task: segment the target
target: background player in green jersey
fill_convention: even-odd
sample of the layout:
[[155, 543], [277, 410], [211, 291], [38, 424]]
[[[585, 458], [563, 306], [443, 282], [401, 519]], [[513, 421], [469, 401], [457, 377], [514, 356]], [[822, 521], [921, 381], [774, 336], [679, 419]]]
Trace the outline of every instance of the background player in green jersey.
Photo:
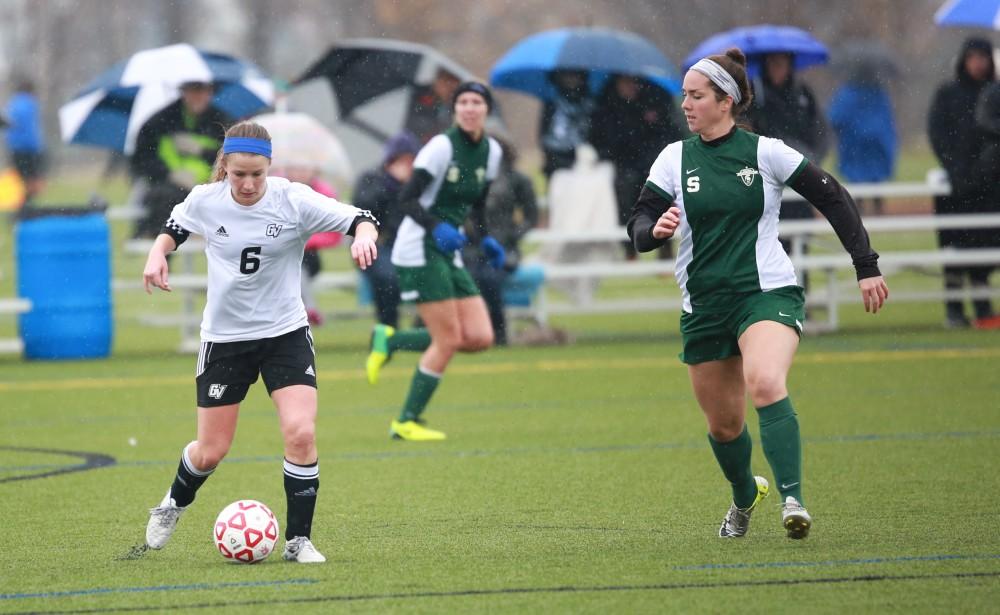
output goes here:
[[759, 413], [761, 443], [783, 500], [782, 522], [790, 539], [807, 537], [813, 520], [803, 505], [799, 423], [788, 395], [786, 380], [798, 344], [805, 297], [778, 239], [777, 226], [782, 188], [788, 184], [828, 218], [845, 248], [852, 255], [866, 312], [878, 312], [889, 295], [853, 199], [835, 179], [779, 140], [759, 136], [737, 126], [736, 120], [751, 102], [744, 53], [734, 48], [724, 54], [701, 59], [684, 75], [682, 108], [693, 138], [668, 145], [658, 157], [628, 223], [628, 233], [638, 251], [645, 252], [658, 248], [676, 234], [680, 240], [675, 274], [683, 294], [681, 325], [683, 344], [682, 361], [687, 362], [694, 393], [707, 419], [710, 444], [723, 473], [732, 485], [733, 502], [719, 529], [720, 537], [741, 537], [747, 533], [751, 514], [770, 489], [767, 480], [751, 472], [751, 440], [744, 421], [747, 395]]
[[[366, 367], [369, 383], [377, 382], [379, 371], [396, 350], [423, 351], [398, 420], [391, 421], [390, 432], [391, 437], [413, 441], [443, 440], [445, 433], [425, 427], [419, 419], [455, 352], [475, 352], [485, 350], [493, 344], [494, 334], [486, 306], [473, 279], [462, 264], [461, 249], [468, 241], [478, 242], [491, 266], [500, 269], [505, 263], [504, 248], [486, 232], [485, 203], [490, 183], [498, 175], [502, 153], [501, 146], [485, 133], [485, 122], [493, 101], [488, 87], [476, 82], [466, 82], [457, 87], [453, 100], [455, 125], [430, 140], [416, 156], [413, 175], [400, 193], [400, 206], [406, 217], [400, 225], [393, 248], [392, 261], [398, 271], [402, 300], [416, 302], [419, 314], [426, 328], [397, 331], [386, 325], [375, 325]], [[468, 236], [461, 231], [464, 226], [468, 231]]]

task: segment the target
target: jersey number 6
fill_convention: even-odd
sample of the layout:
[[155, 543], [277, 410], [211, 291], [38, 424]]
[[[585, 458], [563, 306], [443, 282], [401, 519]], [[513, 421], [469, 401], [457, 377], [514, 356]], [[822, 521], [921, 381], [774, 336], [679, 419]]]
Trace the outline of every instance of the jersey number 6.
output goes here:
[[240, 271], [244, 274], [253, 274], [260, 268], [260, 260], [256, 255], [260, 255], [262, 248], [258, 246], [252, 246], [244, 249], [241, 254]]

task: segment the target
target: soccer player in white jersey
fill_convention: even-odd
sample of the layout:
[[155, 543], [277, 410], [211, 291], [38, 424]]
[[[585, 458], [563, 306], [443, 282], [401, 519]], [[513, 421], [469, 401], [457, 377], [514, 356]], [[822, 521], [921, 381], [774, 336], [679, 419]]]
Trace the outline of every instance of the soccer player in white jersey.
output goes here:
[[352, 258], [363, 270], [376, 258], [377, 223], [370, 213], [321, 195], [304, 185], [268, 176], [271, 154], [270, 137], [264, 128], [252, 122], [240, 122], [228, 130], [213, 171], [212, 183], [196, 187], [184, 201], [176, 206], [150, 251], [143, 275], [146, 292], [153, 286], [170, 292], [166, 255], [193, 233], [205, 238], [208, 267], [207, 301], [201, 327], [202, 346], [197, 361], [197, 438], [183, 449], [175, 480], [159, 505], [151, 510], [145, 538], [149, 548], [162, 549], [172, 534], [182, 512], [193, 502], [196, 492], [228, 452], [235, 433], [239, 407], [250, 386], [261, 376], [278, 412], [284, 443], [284, 485], [287, 502], [284, 559], [305, 564], [326, 561], [311, 541], [311, 528], [319, 482], [315, 427], [317, 411], [317, 385], [314, 349], [300, 292], [301, 262], [305, 243], [314, 232], [334, 231], [353, 235]]
[[786, 184], [811, 202], [830, 222], [846, 250], [852, 255], [865, 311], [878, 312], [889, 295], [854, 201], [838, 181], [779, 140], [762, 137], [737, 126], [736, 120], [751, 102], [744, 53], [732, 48], [725, 54], [701, 59], [684, 76], [682, 109], [694, 137], [668, 145], [656, 160], [628, 224], [629, 236], [640, 253], [658, 248], [676, 234], [680, 240], [675, 272], [683, 296], [681, 361], [687, 363], [695, 396], [707, 420], [710, 444], [723, 473], [732, 486], [733, 502], [719, 529], [720, 537], [741, 537], [747, 533], [751, 514], [769, 491], [769, 482], [751, 472], [751, 440], [744, 421], [747, 394], [758, 412], [761, 444], [782, 498], [782, 522], [789, 538], [806, 538], [813, 522], [803, 503], [799, 424], [785, 382], [799, 341], [804, 313], [804, 295], [791, 262], [779, 244], [777, 229], [782, 190]]

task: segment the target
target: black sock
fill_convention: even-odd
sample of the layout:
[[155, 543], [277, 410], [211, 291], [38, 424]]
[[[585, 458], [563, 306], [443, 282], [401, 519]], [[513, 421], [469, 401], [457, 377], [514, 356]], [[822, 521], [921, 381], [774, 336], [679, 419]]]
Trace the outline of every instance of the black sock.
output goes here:
[[319, 479], [318, 460], [309, 465], [298, 465], [284, 459], [284, 485], [287, 503], [287, 521], [285, 529], [285, 535], [286, 541], [298, 536], [311, 537], [311, 527], [319, 485]]
[[193, 442], [184, 448], [175, 478], [171, 487], [171, 496], [177, 507], [185, 507], [191, 504], [195, 498], [196, 492], [212, 473], [214, 468], [207, 470], [198, 470], [191, 462], [188, 451]]

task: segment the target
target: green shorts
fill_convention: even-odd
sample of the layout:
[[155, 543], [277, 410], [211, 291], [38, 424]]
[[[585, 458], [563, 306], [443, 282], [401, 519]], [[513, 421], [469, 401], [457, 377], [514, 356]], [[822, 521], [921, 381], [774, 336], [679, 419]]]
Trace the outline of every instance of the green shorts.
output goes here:
[[759, 321], [774, 321], [789, 326], [801, 335], [802, 323], [805, 317], [804, 292], [800, 286], [788, 286], [735, 297], [717, 309], [701, 310], [695, 313], [682, 312], [680, 323], [684, 351], [679, 356], [684, 363], [695, 364], [741, 355], [737, 340], [749, 326]]
[[434, 250], [426, 250], [426, 265], [418, 267], [396, 267], [400, 288], [400, 296], [403, 301], [413, 301], [417, 303], [424, 303], [477, 296], [480, 292], [473, 279], [466, 269], [455, 264], [453, 260]]

